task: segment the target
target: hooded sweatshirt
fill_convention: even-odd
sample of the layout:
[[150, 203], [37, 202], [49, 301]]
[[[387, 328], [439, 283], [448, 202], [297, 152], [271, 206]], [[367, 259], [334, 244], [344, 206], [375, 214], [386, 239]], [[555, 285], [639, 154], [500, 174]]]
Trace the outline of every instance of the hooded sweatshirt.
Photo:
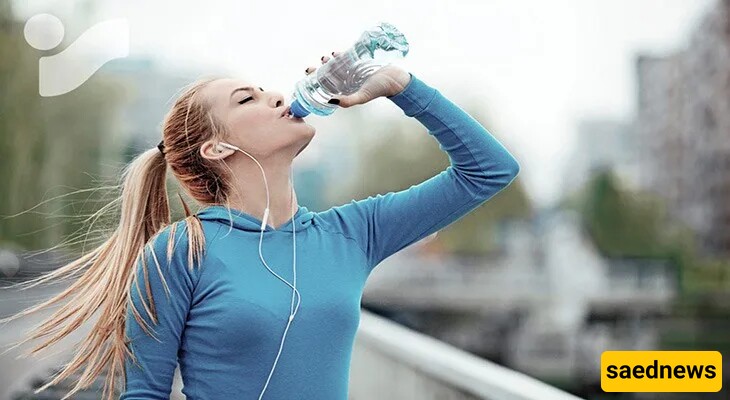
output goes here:
[[[475, 119], [411, 72], [411, 80], [401, 92], [387, 98], [403, 110], [404, 114], [419, 121], [449, 156], [450, 165], [440, 173], [405, 190], [372, 196], [313, 213], [301, 204], [291, 220], [276, 228], [266, 225], [261, 251], [270, 269], [294, 285], [292, 241], [296, 230], [296, 286], [302, 300], [288, 331], [276, 367], [262, 399], [347, 400], [351, 355], [360, 319], [362, 293], [370, 273], [385, 258], [460, 219], [510, 184], [519, 172], [517, 160]], [[179, 363], [184, 393], [188, 400], [237, 399], [258, 399], [274, 363], [292, 307], [293, 289], [268, 271], [259, 258], [260, 219], [235, 209], [213, 204], [197, 212], [205, 236], [204, 255], [199, 264], [189, 268], [187, 234], [184, 220], [163, 229], [145, 248], [146, 263], [138, 262], [136, 269], [140, 290], [132, 286], [131, 300], [154, 331], [158, 341], [146, 334], [128, 309], [125, 332], [137, 361], [125, 359], [126, 387], [119, 399], [169, 399], [175, 367]], [[147, 319], [141, 301], [150, 289], [158, 317], [156, 324]], [[175, 246], [168, 259], [167, 242], [172, 234]], [[143, 284], [145, 272], [149, 280], [149, 289]], [[153, 260], [159, 261], [159, 271]]]

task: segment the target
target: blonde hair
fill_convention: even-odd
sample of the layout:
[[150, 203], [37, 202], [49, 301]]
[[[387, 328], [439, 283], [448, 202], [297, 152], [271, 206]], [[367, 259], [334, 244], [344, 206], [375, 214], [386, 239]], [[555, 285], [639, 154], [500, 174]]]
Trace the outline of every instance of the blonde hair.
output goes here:
[[[142, 295], [135, 268], [142, 267], [145, 289], [149, 286], [144, 250], [166, 226], [171, 230], [167, 246], [167, 261], [172, 257], [174, 232], [180, 224], [187, 230], [188, 252], [188, 269], [199, 263], [204, 253], [205, 241], [201, 222], [183, 201], [186, 217], [172, 225], [166, 183], [166, 173], [169, 166], [180, 185], [192, 198], [203, 204], [228, 204], [229, 176], [221, 164], [211, 162], [198, 154], [201, 144], [212, 137], [225, 137], [225, 128], [213, 117], [209, 102], [196, 97], [206, 85], [219, 78], [213, 77], [199, 80], [189, 85], [177, 99], [164, 119], [162, 131], [165, 153], [157, 148], [149, 149], [138, 156], [122, 171], [121, 196], [98, 210], [90, 219], [96, 219], [107, 213], [121, 200], [119, 225], [99, 246], [71, 262], [49, 273], [22, 283], [26, 289], [48, 281], [79, 276], [76, 280], [58, 295], [0, 321], [4, 322], [45, 309], [65, 300], [69, 300], [37, 327], [23, 340], [16, 343], [11, 349], [30, 341], [50, 336], [24, 356], [33, 355], [58, 342], [87, 321], [95, 312], [100, 311], [99, 317], [73, 357], [50, 381], [34, 391], [37, 393], [66, 379], [86, 365], [76, 384], [62, 400], [91, 385], [102, 372], [107, 372], [103, 393], [104, 399], [111, 399], [117, 388], [115, 381], [119, 374], [126, 383], [125, 357], [129, 356], [136, 362], [125, 333], [126, 325], [125, 316], [128, 308], [147, 333], [151, 332], [130, 298], [133, 286]], [[152, 321], [158, 323], [152, 293], [147, 289], [149, 304], [142, 302], [145, 310]], [[159, 273], [159, 261], [153, 256]]]

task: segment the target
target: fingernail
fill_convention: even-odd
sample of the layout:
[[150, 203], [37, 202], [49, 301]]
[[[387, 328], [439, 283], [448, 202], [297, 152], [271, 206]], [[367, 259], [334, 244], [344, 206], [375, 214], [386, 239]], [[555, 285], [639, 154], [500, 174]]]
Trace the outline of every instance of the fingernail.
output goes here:
[[305, 73], [309, 73], [309, 68], [306, 68], [305, 71]]
[[329, 104], [334, 104], [338, 105], [340, 104], [340, 100], [335, 98], [333, 98], [328, 101]]
[[334, 52], [335, 51], [331, 52], [332, 56], [334, 56]]
[[321, 61], [324, 61], [324, 56], [322, 56], [321, 59]]

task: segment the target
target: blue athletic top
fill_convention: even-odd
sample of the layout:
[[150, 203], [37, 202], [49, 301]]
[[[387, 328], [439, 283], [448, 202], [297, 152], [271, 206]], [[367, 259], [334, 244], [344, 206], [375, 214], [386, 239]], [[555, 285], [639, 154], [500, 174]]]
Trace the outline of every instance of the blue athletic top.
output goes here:
[[[347, 400], [352, 347], [360, 319], [361, 296], [368, 276], [379, 263], [396, 252], [460, 219], [510, 184], [519, 172], [519, 163], [481, 124], [435, 89], [412, 74], [409, 84], [399, 93], [389, 97], [407, 116], [417, 118], [448, 154], [451, 165], [437, 175], [407, 189], [357, 200], [316, 213], [300, 205], [293, 218], [279, 228], [265, 227], [262, 251], [268, 266], [292, 284], [292, 233], [296, 229], [297, 288], [301, 296], [301, 304], [286, 336], [284, 347], [263, 399]], [[197, 213], [206, 236], [205, 255], [199, 267], [188, 269], [186, 229], [162, 229], [145, 252], [151, 291], [160, 323], [151, 325], [160, 342], [145, 333], [128, 309], [125, 332], [140, 365], [125, 360], [126, 388], [119, 399], [168, 399], [178, 360], [187, 399], [258, 399], [276, 357], [291, 309], [292, 289], [268, 271], [259, 258], [258, 247], [261, 221], [246, 213], [221, 206], [207, 206]], [[170, 263], [166, 256], [168, 238], [172, 233], [177, 244]], [[133, 285], [132, 301], [145, 318], [139, 294]], [[147, 297], [140, 261], [136, 270], [142, 293]], [[159, 273], [151, 257], [155, 256], [162, 267]], [[160, 272], [166, 280], [169, 296], [159, 277]]]

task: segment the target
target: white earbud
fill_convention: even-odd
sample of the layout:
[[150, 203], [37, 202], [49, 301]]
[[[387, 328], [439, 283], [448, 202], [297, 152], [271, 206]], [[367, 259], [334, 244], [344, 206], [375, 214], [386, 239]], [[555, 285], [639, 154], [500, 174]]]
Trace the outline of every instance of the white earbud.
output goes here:
[[222, 152], [223, 150], [223, 148], [227, 148], [231, 150], [240, 151], [242, 151], [237, 147], [235, 146], [224, 142], [220, 142], [217, 146], [216, 148], [217, 152]]

